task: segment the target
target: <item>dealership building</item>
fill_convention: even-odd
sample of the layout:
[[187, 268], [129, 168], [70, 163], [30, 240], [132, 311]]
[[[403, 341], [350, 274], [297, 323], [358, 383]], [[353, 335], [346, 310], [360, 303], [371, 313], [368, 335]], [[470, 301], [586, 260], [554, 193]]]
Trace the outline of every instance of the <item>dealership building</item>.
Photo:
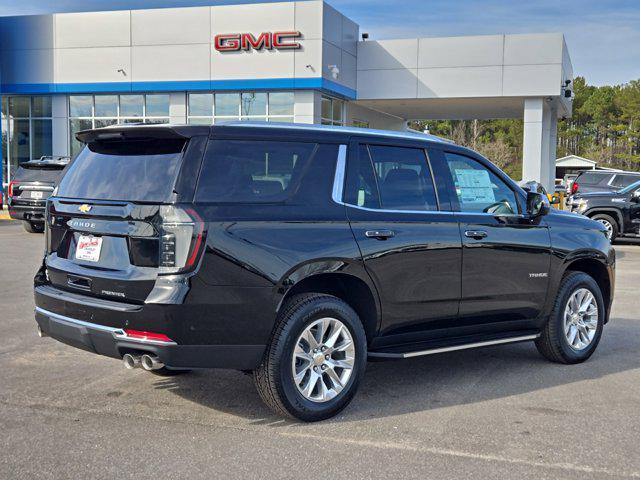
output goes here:
[[0, 18], [0, 91], [2, 98], [2, 181], [5, 187], [19, 163], [45, 155], [74, 155], [81, 147], [74, 135], [77, 131], [122, 123], [170, 123], [209, 124], [240, 120], [312, 123], [403, 130], [413, 119], [471, 119], [522, 118], [524, 122], [524, 179], [536, 179], [551, 187], [554, 178], [557, 119], [571, 115], [572, 66], [563, 34], [535, 34], [433, 37], [399, 39], [375, 40], [375, 32], [361, 32], [358, 24], [320, 0], [267, 3], [243, 2], [221, 5], [212, 0], [211, 6], [75, 13]]

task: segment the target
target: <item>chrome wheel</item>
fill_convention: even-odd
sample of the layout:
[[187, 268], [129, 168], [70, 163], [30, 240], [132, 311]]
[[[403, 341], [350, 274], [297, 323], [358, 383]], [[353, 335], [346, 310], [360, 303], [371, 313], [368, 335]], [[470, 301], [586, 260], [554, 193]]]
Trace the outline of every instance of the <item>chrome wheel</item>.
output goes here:
[[565, 308], [564, 317], [564, 330], [565, 336], [571, 348], [578, 351], [583, 350], [591, 344], [596, 334], [598, 326], [599, 316], [597, 301], [591, 291], [585, 288], [580, 288], [573, 293], [569, 299]]
[[347, 327], [340, 321], [334, 318], [322, 318], [308, 325], [298, 338], [295, 345], [292, 361], [292, 371], [294, 382], [299, 391], [305, 398], [314, 402], [325, 402], [337, 397], [347, 384], [352, 374], [355, 362], [355, 348], [352, 336]]
[[608, 220], [602, 219], [598, 219], [595, 221], [597, 221], [603, 225], [606, 229], [606, 235], [609, 240], [613, 239], [612, 238], [613, 232], [613, 226]]

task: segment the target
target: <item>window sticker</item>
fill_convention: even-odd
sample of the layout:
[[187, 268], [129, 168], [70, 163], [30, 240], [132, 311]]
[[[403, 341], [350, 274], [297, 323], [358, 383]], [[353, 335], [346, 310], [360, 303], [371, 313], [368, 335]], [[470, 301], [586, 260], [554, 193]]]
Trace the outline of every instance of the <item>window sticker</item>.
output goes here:
[[456, 186], [457, 192], [461, 203], [476, 203], [491, 204], [496, 202], [495, 196], [489, 174], [487, 170], [463, 169], [455, 169], [455, 174], [457, 179]]

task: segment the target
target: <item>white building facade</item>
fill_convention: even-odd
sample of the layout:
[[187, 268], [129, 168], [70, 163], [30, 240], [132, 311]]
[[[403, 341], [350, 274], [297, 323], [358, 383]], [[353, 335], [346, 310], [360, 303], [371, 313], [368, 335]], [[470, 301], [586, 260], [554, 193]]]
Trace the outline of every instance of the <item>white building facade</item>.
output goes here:
[[359, 126], [395, 130], [405, 129], [408, 121], [416, 119], [461, 119], [524, 118], [524, 178], [540, 180], [549, 187], [553, 184], [557, 119], [571, 114], [570, 90], [574, 72], [562, 34], [502, 35], [362, 41], [359, 25], [320, 0], [273, 3], [79, 13], [0, 18], [0, 75], [2, 102], [2, 180], [5, 187], [19, 163], [45, 155], [75, 155], [80, 147], [73, 134], [80, 130], [122, 123], [176, 123], [209, 124], [241, 119]]

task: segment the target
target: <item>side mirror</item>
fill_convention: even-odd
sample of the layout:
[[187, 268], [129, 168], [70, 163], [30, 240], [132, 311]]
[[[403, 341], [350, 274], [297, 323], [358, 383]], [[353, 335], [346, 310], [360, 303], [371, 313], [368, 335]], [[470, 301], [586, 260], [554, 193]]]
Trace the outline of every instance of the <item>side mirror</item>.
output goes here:
[[632, 193], [631, 200], [637, 203], [640, 203], [640, 190], [636, 190], [633, 194]]
[[546, 215], [548, 214], [550, 209], [548, 201], [542, 194], [534, 192], [527, 192], [527, 199], [526, 201], [527, 213], [531, 218], [535, 218]]

